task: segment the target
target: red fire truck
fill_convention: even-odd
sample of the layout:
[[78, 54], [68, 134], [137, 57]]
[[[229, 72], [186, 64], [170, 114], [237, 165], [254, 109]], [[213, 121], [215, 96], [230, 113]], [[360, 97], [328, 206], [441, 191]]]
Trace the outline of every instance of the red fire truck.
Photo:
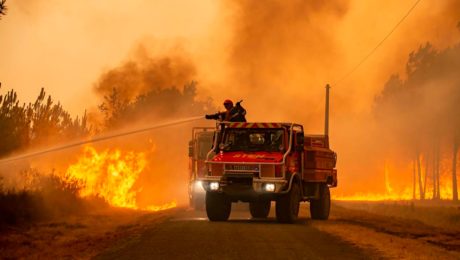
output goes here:
[[204, 177], [206, 172], [206, 167], [205, 163], [206, 157], [209, 151], [213, 145], [213, 137], [215, 128], [211, 127], [194, 127], [192, 130], [192, 138], [189, 142], [189, 183], [188, 187], [189, 201], [190, 206], [196, 209], [204, 209], [205, 194], [205, 190], [203, 189], [202, 182], [197, 179]]
[[232, 202], [249, 202], [250, 214], [255, 218], [266, 218], [269, 213], [272, 201], [275, 201], [276, 217], [279, 222], [290, 223], [294, 222], [298, 216], [300, 202], [310, 202], [310, 212], [313, 219], [328, 219], [330, 206], [330, 193], [329, 188], [337, 186], [336, 153], [329, 148], [328, 127], [328, 89], [327, 87], [326, 110], [326, 127], [324, 135], [305, 135], [302, 125], [294, 123], [283, 123], [265, 122], [257, 123], [235, 122], [222, 122], [217, 125], [216, 136], [212, 150], [207, 154], [206, 167], [206, 172], [203, 176], [198, 178], [206, 192], [205, 204], [208, 218], [212, 221], [225, 221], [229, 218]]

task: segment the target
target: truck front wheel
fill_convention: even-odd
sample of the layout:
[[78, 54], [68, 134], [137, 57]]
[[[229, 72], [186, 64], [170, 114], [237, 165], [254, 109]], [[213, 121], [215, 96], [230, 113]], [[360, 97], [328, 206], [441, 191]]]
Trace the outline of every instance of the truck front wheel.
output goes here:
[[212, 221], [224, 221], [228, 220], [231, 210], [231, 202], [223, 193], [211, 192], [206, 192], [205, 205], [206, 203], [206, 212], [209, 220]]
[[252, 217], [255, 218], [267, 218], [269, 214], [270, 210], [271, 202], [269, 201], [259, 201], [257, 202], [250, 202], [249, 205], [250, 212]]
[[284, 223], [292, 223], [296, 221], [298, 216], [299, 211], [300, 197], [300, 189], [298, 183], [294, 182], [292, 185], [290, 192], [279, 197], [276, 202], [276, 217], [279, 222]]
[[310, 202], [310, 211], [311, 217], [312, 219], [323, 220], [327, 220], [329, 216], [330, 208], [330, 192], [329, 188], [327, 184], [323, 183], [324, 184], [320, 184], [319, 189], [320, 196], [319, 199], [312, 199]]

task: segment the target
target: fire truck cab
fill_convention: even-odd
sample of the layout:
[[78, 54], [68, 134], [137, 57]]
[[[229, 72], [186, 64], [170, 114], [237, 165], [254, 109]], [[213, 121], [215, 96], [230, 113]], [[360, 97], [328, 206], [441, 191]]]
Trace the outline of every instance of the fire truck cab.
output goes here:
[[205, 162], [207, 154], [213, 145], [213, 137], [215, 128], [211, 127], [194, 127], [192, 130], [192, 137], [189, 143], [189, 181], [188, 188], [189, 200], [189, 204], [192, 208], [199, 209], [204, 209], [205, 191], [202, 186], [202, 182], [198, 179], [205, 176], [206, 170]]
[[294, 123], [281, 123], [265, 122], [261, 123], [223, 122], [217, 124], [216, 133], [213, 146], [206, 156], [205, 171], [197, 178], [201, 183], [205, 191], [205, 202], [207, 217], [212, 221], [225, 221], [229, 218], [232, 202], [249, 202], [250, 214], [255, 218], [267, 218], [273, 200], [276, 204], [276, 217], [279, 222], [290, 223], [294, 222], [298, 216], [300, 202], [310, 202], [310, 211], [312, 219], [328, 219], [330, 206], [330, 193], [329, 188], [337, 186], [336, 153], [329, 148], [329, 140], [328, 135], [305, 135], [302, 125]]

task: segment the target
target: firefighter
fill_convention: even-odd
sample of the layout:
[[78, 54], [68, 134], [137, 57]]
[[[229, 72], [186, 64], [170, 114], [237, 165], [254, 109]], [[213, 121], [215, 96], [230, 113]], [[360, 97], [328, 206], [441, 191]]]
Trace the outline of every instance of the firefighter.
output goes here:
[[246, 111], [241, 105], [242, 100], [236, 103], [235, 107], [232, 101], [228, 99], [224, 101], [224, 106], [227, 110], [224, 112], [219, 112], [215, 114], [205, 116], [206, 119], [211, 119], [223, 121], [234, 122], [246, 122], [246, 117], [245, 119]]

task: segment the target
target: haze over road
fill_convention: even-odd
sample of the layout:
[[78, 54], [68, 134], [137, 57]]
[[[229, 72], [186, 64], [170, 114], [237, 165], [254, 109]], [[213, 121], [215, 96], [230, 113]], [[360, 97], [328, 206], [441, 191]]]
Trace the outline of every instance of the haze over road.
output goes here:
[[238, 209], [233, 210], [229, 222], [209, 222], [206, 217], [206, 213], [188, 210], [180, 211], [163, 222], [148, 228], [139, 237], [100, 254], [96, 259], [227, 259], [363, 259], [376, 258], [376, 253], [370, 250], [364, 250], [327, 233], [320, 231], [312, 225], [315, 221], [311, 220], [305, 210], [302, 210], [303, 215], [296, 224], [278, 224], [273, 215], [273, 208], [268, 220], [253, 220], [243, 204], [237, 204]]

